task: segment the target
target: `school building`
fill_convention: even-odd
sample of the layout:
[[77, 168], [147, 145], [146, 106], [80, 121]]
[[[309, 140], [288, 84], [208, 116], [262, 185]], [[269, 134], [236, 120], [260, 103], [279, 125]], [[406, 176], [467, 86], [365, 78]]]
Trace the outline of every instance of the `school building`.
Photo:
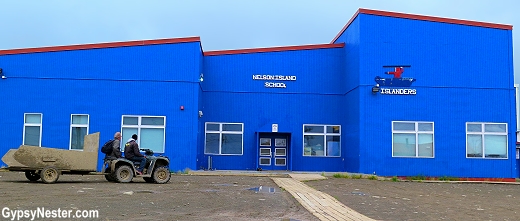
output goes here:
[[200, 38], [196, 37], [0, 50], [0, 88], [2, 112], [0, 119], [0, 153], [23, 144], [82, 151], [83, 135], [101, 131], [101, 145], [117, 131], [123, 132], [123, 143], [134, 133], [139, 135], [139, 146], [170, 157], [172, 171], [185, 169], [318, 171], [375, 174], [383, 176], [414, 176], [494, 178], [519, 178], [516, 144], [516, 102], [513, 67], [512, 26], [508, 25], [363, 9], [359, 9], [333, 39], [327, 44], [212, 51], [204, 51]]

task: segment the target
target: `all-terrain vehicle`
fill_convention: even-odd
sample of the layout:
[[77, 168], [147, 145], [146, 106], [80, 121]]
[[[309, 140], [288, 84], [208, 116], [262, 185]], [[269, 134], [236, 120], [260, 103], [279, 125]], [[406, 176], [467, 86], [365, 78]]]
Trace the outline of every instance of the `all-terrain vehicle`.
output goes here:
[[146, 149], [141, 149], [141, 151], [145, 151], [146, 161], [145, 167], [143, 171], [142, 175], [138, 175], [137, 170], [137, 166], [139, 166], [140, 162], [134, 162], [124, 158], [108, 158], [104, 160], [104, 163], [102, 173], [105, 173], [105, 177], [108, 181], [112, 182], [116, 182], [125, 183], [131, 182], [134, 177], [142, 177], [146, 182], [151, 183], [157, 183], [159, 184], [166, 183], [170, 180], [171, 176], [169, 168], [169, 161], [168, 157], [162, 156], [154, 156], [153, 151]]

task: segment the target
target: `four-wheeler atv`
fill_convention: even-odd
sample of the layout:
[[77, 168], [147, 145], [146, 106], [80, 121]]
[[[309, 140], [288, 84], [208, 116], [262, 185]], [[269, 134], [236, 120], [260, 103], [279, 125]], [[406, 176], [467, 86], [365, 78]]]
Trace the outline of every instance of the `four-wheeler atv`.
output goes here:
[[113, 182], [119, 182], [124, 183], [131, 182], [134, 177], [142, 177], [146, 182], [151, 183], [157, 183], [161, 184], [170, 181], [171, 175], [169, 168], [169, 161], [168, 157], [162, 156], [154, 156], [152, 151], [148, 149], [140, 149], [145, 152], [146, 158], [146, 163], [142, 175], [138, 175], [137, 168], [141, 162], [134, 162], [124, 158], [105, 159], [103, 167], [102, 173], [105, 173], [105, 177], [108, 181]]

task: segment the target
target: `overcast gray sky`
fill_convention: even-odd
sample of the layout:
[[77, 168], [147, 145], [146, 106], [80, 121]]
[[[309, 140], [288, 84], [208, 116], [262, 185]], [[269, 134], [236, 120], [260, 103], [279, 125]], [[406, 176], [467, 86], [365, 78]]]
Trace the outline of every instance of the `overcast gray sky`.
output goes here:
[[516, 82], [520, 84], [520, 54], [519, 50], [520, 38], [516, 31], [520, 26], [520, 1], [513, 0], [337, 0], [176, 0], [139, 1], [135, 0], [86, 0], [82, 1], [60, 0], [33, 1], [29, 0], [0, 0], [0, 49], [8, 49], [108, 42], [182, 37], [201, 36], [203, 51], [265, 47], [329, 43], [355, 13], [358, 8], [363, 8], [451, 18], [513, 25], [513, 34], [514, 56]]

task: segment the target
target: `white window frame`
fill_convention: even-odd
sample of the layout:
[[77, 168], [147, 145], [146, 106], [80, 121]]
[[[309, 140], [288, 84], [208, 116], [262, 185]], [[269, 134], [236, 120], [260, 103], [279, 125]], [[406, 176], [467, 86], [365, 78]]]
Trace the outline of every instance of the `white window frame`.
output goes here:
[[[508, 159], [509, 157], [509, 147], [508, 128], [508, 124], [506, 123], [483, 122], [482, 122], [466, 122], [466, 158], [469, 159], [490, 159], [494, 160], [499, 159]], [[505, 135], [506, 137], [506, 156], [505, 158], [501, 157], [486, 157], [485, 150], [485, 135]], [[482, 144], [482, 156], [480, 157], [468, 157], [468, 143], [467, 139], [469, 134], [474, 135], [479, 135], [481, 136]], [[485, 132], [485, 125], [494, 125], [492, 124], [499, 125], [505, 125], [505, 132]], [[481, 132], [468, 132], [468, 124], [480, 124], [481, 126]]]
[[[244, 140], [243, 135], [244, 127], [244, 123], [235, 123], [215, 122], [206, 122], [205, 125], [204, 147], [204, 154], [209, 155], [228, 155], [239, 156], [244, 154], [244, 144], [243, 146]], [[222, 135], [225, 134], [240, 134], [241, 136], [241, 153], [239, 154], [222, 154]], [[206, 142], [207, 134], [219, 134], [219, 153], [207, 153], [206, 148]], [[241, 125], [242, 131], [223, 131], [222, 129], [224, 124], [228, 124]], [[219, 126], [219, 130], [217, 131], [208, 131], [207, 128], [208, 124], [218, 124]]]
[[[341, 143], [342, 139], [341, 134], [341, 125], [334, 125], [314, 124], [303, 124], [302, 131], [303, 131], [302, 142], [303, 149], [302, 156], [307, 157], [340, 157], [342, 156], [341, 149]], [[307, 135], [322, 136], [324, 137], [324, 150], [323, 148], [324, 154], [322, 155], [318, 155], [320, 156], [314, 155], [305, 155], [305, 136]], [[328, 147], [326, 137], [327, 139], [327, 135], [332, 136], [339, 136], [340, 139], [339, 144], [339, 151], [340, 151], [338, 156], [329, 156], [327, 155], [328, 151]], [[324, 129], [323, 133], [317, 133], [305, 132], [305, 127], [308, 126], [322, 126]], [[339, 133], [327, 133], [327, 127], [335, 127], [335, 126], [339, 127]]]
[[[283, 147], [285, 148], [275, 148], [275, 156], [277, 157], [284, 156], [284, 157], [286, 156], [287, 148]], [[283, 151], [283, 154], [279, 154], [278, 151], [281, 151], [279, 150]]]
[[[275, 147], [286, 147], [287, 143], [287, 140], [284, 138], [275, 138]], [[280, 142], [280, 143], [278, 142], [279, 140]], [[282, 140], [283, 142], [283, 143], [281, 142]]]
[[[271, 164], [271, 157], [260, 157], [259, 161], [259, 165], [264, 166], [270, 166]], [[268, 164], [264, 163], [262, 163], [262, 160], [268, 160], [269, 162]]]
[[[138, 138], [137, 143], [139, 146], [139, 148], [143, 148], [140, 143], [141, 139], [140, 140], [141, 134], [141, 129], [149, 129], [147, 128], [156, 129], [163, 129], [163, 130], [162, 151], [155, 151], [154, 149], [154, 153], [164, 153], [165, 151], [165, 142], [166, 136], [165, 138], [166, 124], [166, 116], [160, 116], [140, 115], [122, 115], [121, 122], [121, 132], [123, 132], [123, 129], [127, 128], [132, 129], [137, 129], [137, 134]], [[162, 125], [142, 125], [142, 118], [149, 118], [147, 117], [154, 118], [163, 118], [164, 120], [163, 119], [164, 124]], [[125, 125], [124, 122], [124, 118], [127, 117], [137, 117], [138, 121], [137, 125]], [[122, 140], [123, 143], [127, 142], [125, 141], [127, 140]]]
[[[435, 158], [435, 126], [434, 122], [422, 121], [393, 121], [391, 122], [392, 130], [392, 157], [401, 158]], [[395, 133], [404, 134], [402, 133], [409, 134], [414, 134], [415, 136], [415, 156], [394, 156], [394, 135]], [[432, 136], [432, 156], [419, 156], [419, 134], [431, 134]], [[415, 127], [414, 131], [404, 130], [395, 130], [394, 127], [394, 123], [414, 123]], [[432, 125], [432, 131], [419, 131], [418, 127], [419, 123], [431, 123]]]
[[[264, 146], [271, 147], [271, 138], [260, 138], [260, 146]], [[263, 140], [264, 142], [265, 140], [269, 140], [269, 144], [264, 144]]]
[[[287, 159], [285, 158], [276, 158], [275, 156], [274, 160], [275, 158], [275, 163], [274, 161], [275, 166], [286, 166], [287, 164]], [[277, 160], [283, 160], [284, 163], [282, 164], [278, 164]]]
[[[71, 149], [72, 145], [72, 132], [73, 128], [86, 128], [86, 134], [89, 134], [89, 124], [90, 118], [88, 114], [71, 114], [70, 122], [70, 135], [69, 146], [69, 150], [83, 151], [82, 150], [84, 149]], [[75, 116], [87, 116], [87, 123], [85, 124], [73, 124], [73, 117]]]
[[[267, 156], [271, 157], [271, 148], [260, 148], [260, 152], [259, 155], [262, 156]], [[269, 153], [264, 153], [267, 152]]]
[[[25, 145], [25, 138], [26, 132], [25, 134], [26, 129], [26, 126], [38, 126], [39, 128], [39, 142], [38, 146], [42, 147], [41, 146], [42, 136], [42, 130], [43, 114], [41, 113], [24, 113], [24, 124], [23, 131], [22, 144]], [[37, 123], [26, 123], [26, 116], [29, 115], [40, 115], [40, 123], [36, 124]]]

